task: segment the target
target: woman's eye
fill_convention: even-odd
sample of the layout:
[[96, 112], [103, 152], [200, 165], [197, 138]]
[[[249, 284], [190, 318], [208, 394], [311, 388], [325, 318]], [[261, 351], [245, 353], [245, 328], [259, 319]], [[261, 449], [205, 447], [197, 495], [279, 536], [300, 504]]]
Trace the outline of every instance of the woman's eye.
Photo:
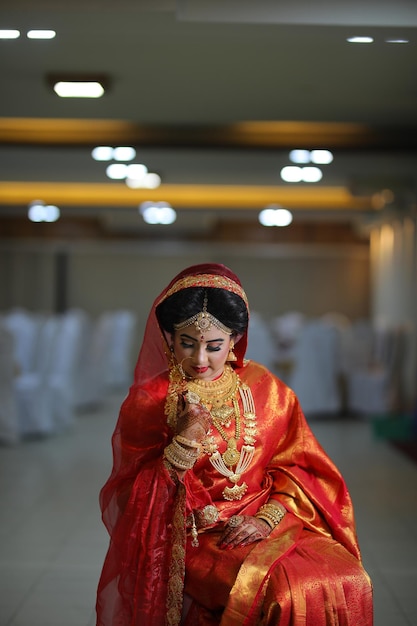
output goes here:
[[211, 352], [215, 352], [220, 350], [222, 348], [219, 346], [207, 346], [207, 350]]
[[185, 342], [186, 341], [181, 341], [181, 347], [185, 349], [189, 349], [193, 347], [193, 344]]

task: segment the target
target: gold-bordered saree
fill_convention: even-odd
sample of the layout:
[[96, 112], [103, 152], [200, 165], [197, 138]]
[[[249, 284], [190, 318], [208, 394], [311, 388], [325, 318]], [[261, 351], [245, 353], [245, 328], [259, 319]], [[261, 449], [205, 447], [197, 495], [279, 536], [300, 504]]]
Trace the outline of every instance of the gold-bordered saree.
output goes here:
[[[255, 455], [244, 477], [248, 488], [241, 500], [225, 501], [222, 493], [228, 481], [211, 464], [207, 456], [200, 458], [181, 483], [163, 460], [163, 449], [173, 437], [164, 415], [164, 404], [168, 383], [167, 375], [161, 375], [140, 388], [134, 385], [122, 407], [113, 438], [114, 468], [100, 496], [103, 515], [111, 540], [98, 589], [97, 626], [178, 626], [184, 590], [193, 600], [186, 626], [279, 626], [372, 626], [372, 586], [362, 565], [356, 535], [352, 504], [343, 478], [311, 432], [293, 392], [261, 365], [250, 362], [237, 370], [241, 380], [251, 388], [256, 408], [258, 430]], [[243, 548], [220, 550], [216, 544], [223, 525], [233, 514], [253, 515], [271, 497], [287, 507], [287, 515], [268, 538]], [[199, 547], [192, 547], [186, 526], [190, 510], [201, 510], [210, 503], [219, 509], [219, 522], [199, 532]]]

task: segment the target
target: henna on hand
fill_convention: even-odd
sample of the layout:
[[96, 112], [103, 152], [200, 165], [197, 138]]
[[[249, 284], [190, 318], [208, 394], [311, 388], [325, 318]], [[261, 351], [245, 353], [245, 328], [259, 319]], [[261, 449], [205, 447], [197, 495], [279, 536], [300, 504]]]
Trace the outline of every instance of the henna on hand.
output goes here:
[[200, 442], [203, 440], [206, 435], [210, 425], [210, 414], [208, 410], [200, 404], [190, 403], [185, 401], [183, 409], [179, 412], [177, 423], [177, 433], [183, 437]]
[[251, 516], [238, 515], [232, 517], [226, 525], [224, 531], [221, 536], [218, 543], [218, 547], [222, 549], [230, 549], [249, 545], [266, 537], [270, 534], [271, 528], [264, 520]]

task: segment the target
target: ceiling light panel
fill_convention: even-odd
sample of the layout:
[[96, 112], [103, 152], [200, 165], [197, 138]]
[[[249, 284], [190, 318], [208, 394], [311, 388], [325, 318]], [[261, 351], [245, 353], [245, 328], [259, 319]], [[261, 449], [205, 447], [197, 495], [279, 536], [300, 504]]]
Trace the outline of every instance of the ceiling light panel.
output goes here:
[[36, 30], [29, 30], [27, 33], [27, 38], [31, 39], [40, 40], [49, 40], [55, 38], [56, 34], [56, 31], [52, 30], [44, 29], [45, 30], [38, 29]]
[[20, 31], [15, 29], [0, 29], [0, 39], [5, 39], [3, 40], [12, 39], [16, 39], [20, 37]]
[[53, 87], [55, 92], [59, 97], [68, 98], [100, 98], [105, 92], [103, 85], [101, 83], [92, 81], [92, 82], [83, 81], [79, 82], [59, 81]]

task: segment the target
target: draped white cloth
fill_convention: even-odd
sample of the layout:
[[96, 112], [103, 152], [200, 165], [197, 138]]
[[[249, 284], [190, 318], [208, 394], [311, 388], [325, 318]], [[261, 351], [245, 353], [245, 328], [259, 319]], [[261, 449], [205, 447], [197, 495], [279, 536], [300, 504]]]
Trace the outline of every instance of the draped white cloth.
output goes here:
[[112, 312], [107, 313], [109, 326], [107, 339], [109, 343], [108, 347], [107, 362], [107, 370], [105, 376], [105, 382], [108, 389], [128, 388], [133, 380], [133, 374], [132, 351], [137, 322], [137, 316], [133, 311], [125, 310], [117, 310]]
[[0, 443], [8, 445], [17, 443], [19, 439], [19, 430], [17, 416], [17, 408], [15, 402], [14, 388], [15, 364], [15, 359], [14, 340], [13, 336], [4, 323], [0, 322]]
[[21, 435], [45, 435], [67, 428], [73, 421], [78, 390], [77, 383], [85, 347], [87, 318], [84, 313], [74, 310], [62, 315], [54, 315], [45, 320], [39, 335], [33, 370], [17, 377], [15, 384]]
[[351, 339], [353, 348], [351, 355], [350, 369], [347, 373], [347, 389], [348, 409], [353, 413], [367, 417], [383, 417], [401, 407], [401, 389], [402, 371], [406, 346], [406, 334], [404, 330], [376, 325], [365, 326], [361, 322], [358, 326], [354, 325]]
[[340, 340], [338, 332], [335, 328], [324, 321], [317, 319], [305, 323], [302, 328], [294, 352], [294, 367], [290, 377], [289, 384], [298, 396], [305, 415], [322, 414], [338, 414], [342, 407], [342, 402], [340, 382]]
[[252, 311], [250, 317], [248, 333], [248, 342], [246, 354], [247, 358], [264, 365], [273, 372], [277, 373], [277, 359], [278, 351], [272, 331], [269, 324], [265, 321], [260, 313]]

